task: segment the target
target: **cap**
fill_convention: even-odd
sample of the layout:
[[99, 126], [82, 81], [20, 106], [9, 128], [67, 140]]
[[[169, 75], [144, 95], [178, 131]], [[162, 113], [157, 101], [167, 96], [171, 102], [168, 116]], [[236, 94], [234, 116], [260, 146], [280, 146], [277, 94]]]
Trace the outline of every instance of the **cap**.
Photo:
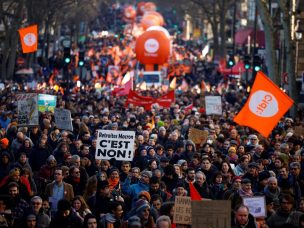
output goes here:
[[138, 212], [147, 208], [151, 209], [150, 208], [150, 205], [149, 204], [146, 200], [142, 199], [138, 199], [140, 200], [137, 200], [135, 204], [136, 212]]
[[231, 140], [230, 143], [230, 145], [238, 145], [237, 141], [235, 140]]
[[183, 166], [181, 165], [188, 161], [181, 159], [179, 160], [178, 160], [177, 164], [181, 166]]
[[160, 162], [169, 162], [170, 160], [166, 157], [161, 157]]
[[290, 164], [290, 168], [300, 168], [301, 166], [299, 162], [293, 162]]
[[250, 164], [249, 162], [248, 168], [257, 168], [258, 170], [259, 167], [257, 163], [255, 162], [251, 162]]
[[139, 217], [137, 216], [133, 216], [129, 218], [128, 221], [128, 225], [133, 227], [136, 226], [141, 227], [141, 221]]
[[251, 180], [247, 178], [243, 179], [242, 178], [241, 184], [249, 184], [250, 183], [251, 185]]
[[138, 196], [139, 199], [141, 196], [144, 196], [149, 203], [151, 200], [151, 196], [149, 192], [145, 191], [141, 191]]
[[33, 214], [29, 214], [26, 216], [26, 220], [36, 220], [36, 216]]
[[5, 149], [9, 146], [9, 140], [7, 138], [3, 138], [0, 140], [0, 144], [2, 144]]
[[152, 172], [150, 171], [143, 171], [142, 170], [141, 175], [145, 175], [149, 177], [150, 179], [152, 176]]

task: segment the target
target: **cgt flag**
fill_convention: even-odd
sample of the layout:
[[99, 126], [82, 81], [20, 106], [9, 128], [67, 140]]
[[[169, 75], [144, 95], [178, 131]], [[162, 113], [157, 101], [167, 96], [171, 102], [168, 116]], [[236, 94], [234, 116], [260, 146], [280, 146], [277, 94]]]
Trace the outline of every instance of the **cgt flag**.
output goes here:
[[24, 28], [18, 30], [19, 32], [22, 48], [23, 53], [29, 53], [34, 52], [37, 50], [38, 44], [38, 30], [37, 25], [34, 25]]
[[260, 70], [256, 76], [250, 95], [245, 105], [239, 113], [235, 116], [234, 121], [240, 125], [251, 127], [257, 131], [266, 138], [279, 121], [284, 114], [288, 111], [293, 104], [293, 100], [289, 97], [278, 87], [264, 74]]

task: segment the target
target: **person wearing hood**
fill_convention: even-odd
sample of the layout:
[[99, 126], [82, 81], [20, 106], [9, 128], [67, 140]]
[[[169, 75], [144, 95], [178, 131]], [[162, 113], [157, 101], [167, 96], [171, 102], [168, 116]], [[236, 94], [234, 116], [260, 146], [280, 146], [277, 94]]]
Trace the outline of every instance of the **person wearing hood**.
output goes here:
[[29, 164], [27, 156], [25, 152], [21, 152], [19, 155], [18, 159], [15, 164], [15, 167], [21, 170], [21, 171], [25, 169], [31, 170], [29, 171], [32, 172], [32, 170], [30, 164]]
[[109, 204], [111, 212], [106, 214], [102, 216], [99, 222], [99, 224], [100, 228], [120, 228], [122, 224], [123, 210], [123, 205], [121, 202], [117, 201], [114, 201]]
[[185, 144], [185, 150], [181, 156], [181, 158], [188, 161], [189, 163], [192, 160], [193, 156], [196, 151], [196, 147], [193, 141], [191, 140], [187, 140]]
[[9, 172], [14, 166], [14, 164], [12, 162], [11, 157], [8, 152], [2, 152], [0, 158], [0, 180], [1, 180], [6, 176], [8, 176]]

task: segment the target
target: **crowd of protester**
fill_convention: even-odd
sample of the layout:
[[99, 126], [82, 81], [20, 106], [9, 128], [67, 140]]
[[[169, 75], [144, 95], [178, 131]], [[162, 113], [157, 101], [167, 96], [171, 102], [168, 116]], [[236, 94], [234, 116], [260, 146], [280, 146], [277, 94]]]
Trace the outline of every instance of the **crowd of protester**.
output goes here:
[[[200, 44], [177, 45], [176, 50], [191, 61], [192, 69], [186, 73], [171, 73], [175, 76], [186, 78], [191, 88], [176, 90], [176, 99], [169, 109], [155, 105], [150, 112], [134, 105], [124, 106], [126, 97], [112, 96], [110, 88], [113, 83], [106, 80], [106, 65], [115, 64], [115, 60], [108, 54], [106, 60], [110, 62], [103, 66], [101, 60], [109, 46], [118, 45], [123, 50], [125, 45], [130, 44], [113, 37], [100, 39], [101, 47], [93, 48], [95, 52], [87, 63], [88, 77], [81, 79], [83, 86], [78, 87], [74, 81], [70, 82], [71, 91], [54, 89], [54, 84], [60, 84], [63, 88], [67, 85], [61, 79], [54, 76], [54, 71], [62, 69], [60, 57], [51, 59], [49, 74], [41, 71], [42, 80], [36, 92], [57, 95], [57, 107], [69, 109], [72, 114], [73, 131], [62, 130], [55, 124], [52, 112], [39, 113], [39, 126], [18, 126], [16, 94], [31, 91], [23, 85], [7, 82], [1, 92], [0, 121], [0, 227], [66, 227], [105, 227], [109, 228], [128, 227], [144, 227], [148, 228], [183, 227], [188, 226], [173, 223], [174, 200], [176, 196], [190, 196], [190, 181], [203, 199], [220, 200], [230, 200], [233, 213], [231, 221], [233, 227], [304, 227], [304, 162], [303, 135], [295, 131], [295, 127], [303, 125], [301, 114], [295, 119], [283, 117], [268, 139], [263, 137], [251, 129], [236, 125], [232, 119], [245, 102], [247, 92], [233, 80], [221, 92], [223, 103], [223, 116], [207, 116], [201, 106], [201, 93], [192, 88], [201, 84], [202, 78], [212, 85], [208, 94], [219, 95], [219, 91], [211, 88], [217, 86], [222, 76], [207, 62], [203, 70], [196, 68], [197, 62], [205, 63], [199, 56]], [[101, 160], [95, 158], [97, 135], [97, 131], [102, 129], [135, 131], [136, 135], [134, 157], [133, 161]], [[266, 218], [254, 218], [243, 203], [242, 197], [266, 196]], [[199, 144], [195, 144], [188, 135], [191, 128], [208, 131], [207, 140]], [[151, 88], [140, 92], [145, 95], [156, 96], [164, 93], [161, 88]], [[135, 65], [130, 64], [134, 56], [121, 61], [121, 71], [126, 67], [127, 71], [134, 69]], [[97, 72], [92, 71], [94, 64], [99, 66]], [[96, 89], [95, 83], [100, 81], [101, 87]], [[70, 70], [71, 75], [74, 70], [73, 65]]]

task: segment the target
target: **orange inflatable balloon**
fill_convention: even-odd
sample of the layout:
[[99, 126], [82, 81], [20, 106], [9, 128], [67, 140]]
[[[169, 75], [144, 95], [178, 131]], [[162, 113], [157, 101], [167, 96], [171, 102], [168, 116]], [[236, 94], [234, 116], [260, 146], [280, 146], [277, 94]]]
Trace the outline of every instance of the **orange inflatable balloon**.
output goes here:
[[162, 26], [164, 24], [164, 20], [161, 14], [160, 14], [156, 12], [148, 12], [147, 14], [146, 12], [142, 18], [141, 23], [142, 27], [146, 30], [148, 28], [152, 26]]
[[155, 3], [151, 2], [146, 2], [144, 6], [144, 12], [156, 11], [157, 7], [156, 7]]
[[134, 7], [132, 6], [126, 6], [128, 7], [124, 8], [124, 18], [128, 20], [134, 20], [136, 17], [136, 11]]
[[146, 2], [139, 2], [137, 5], [137, 14], [141, 16], [145, 13], [145, 6]]
[[164, 33], [165, 32], [154, 30], [150, 30], [152, 31], [147, 31], [137, 38], [135, 47], [136, 57], [139, 62], [143, 64], [163, 64], [167, 62], [168, 62], [169, 57], [170, 53], [170, 41]]

